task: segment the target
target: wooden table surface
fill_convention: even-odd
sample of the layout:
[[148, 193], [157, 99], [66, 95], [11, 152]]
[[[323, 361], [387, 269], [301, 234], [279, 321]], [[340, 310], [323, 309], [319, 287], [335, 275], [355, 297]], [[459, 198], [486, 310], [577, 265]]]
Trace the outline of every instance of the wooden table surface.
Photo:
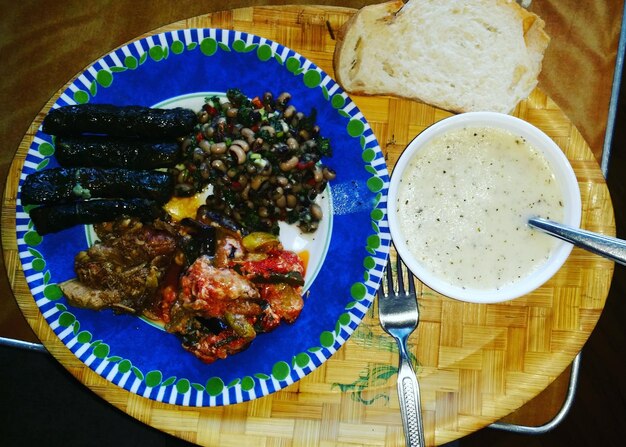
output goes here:
[[[15, 114], [2, 116], [3, 131], [9, 142], [20, 141], [27, 132], [26, 123], [30, 124], [45, 104], [65, 82], [86, 66], [105, 53], [130, 40], [161, 25], [173, 22], [178, 19], [206, 13], [209, 9], [190, 3], [188, 8], [174, 9], [168, 3], [151, 2], [158, 11], [158, 19], [147, 19], [147, 9], [138, 8], [143, 13], [138, 16], [130, 16], [123, 7], [110, 4], [102, 5], [104, 16], [117, 8], [117, 13], [126, 26], [115, 25], [116, 33], [111, 33], [104, 37], [68, 48], [67, 37], [88, 23], [95, 27], [91, 14], [98, 12], [83, 12], [79, 6], [57, 12], [56, 17], [65, 19], [52, 28], [36, 27], [12, 35], [14, 46], [4, 45], [3, 50], [17, 47], [18, 42], [43, 42], [42, 47], [51, 51], [40, 54], [33, 47], [31, 55], [39, 54], [33, 64], [22, 63], [8, 66], [20, 67], [24, 76], [2, 76], [9, 81], [3, 89], [2, 101], [7, 103], [4, 109], [8, 110], [8, 105], [20, 102], [21, 108], [13, 107]], [[607, 193], [597, 165], [600, 146], [594, 137], [605, 124], [600, 111], [594, 116], [594, 120], [576, 122], [564, 104], [562, 108], [538, 90], [516, 113], [521, 116], [541, 126], [553, 127], [545, 130], [556, 132], [554, 136], [572, 152], [567, 154], [572, 158], [583, 190], [583, 200], [586, 204], [586, 224], [596, 231], [613, 232], [612, 211]], [[429, 443], [439, 443], [454, 439], [479, 428], [517, 408], [551, 382], [571, 360], [593, 327], [603, 304], [610, 281], [611, 266], [605, 262], [576, 251], [570, 264], [572, 269], [579, 269], [573, 262], [582, 262], [582, 269], [590, 268], [594, 277], [596, 272], [604, 272], [604, 279], [596, 282], [596, 290], [592, 291], [594, 304], [588, 307], [596, 309], [575, 322], [583, 324], [583, 328], [577, 327], [578, 338], [569, 347], [562, 360], [540, 379], [541, 384], [522, 397], [516, 397], [515, 403], [499, 402], [491, 407], [479, 409], [479, 421], [437, 417], [437, 408], [431, 407], [427, 412], [427, 423], [430, 430]], [[234, 14], [228, 12], [202, 16], [193, 22], [193, 26], [216, 26], [231, 27], [236, 24], [236, 28], [263, 35], [276, 40], [296, 50], [303, 42], [296, 37], [277, 33], [281, 26], [289, 25], [290, 20], [301, 24], [303, 20], [318, 24], [321, 33], [327, 19], [336, 27], [352, 12], [311, 8], [299, 8], [283, 10], [280, 14], [270, 9], [259, 8], [252, 10], [244, 10]], [[411, 135], [416, 133], [439, 113], [421, 105], [384, 98], [354, 98], [372, 125], [382, 146], [386, 145], [392, 162]], [[107, 396], [106, 385], [92, 377], [90, 371], [83, 371], [80, 365], [72, 364], [71, 357], [63, 357], [62, 348], [57, 346], [44, 324], [35, 324], [36, 336], [25, 324], [11, 301], [12, 296], [10, 286], [18, 281], [14, 268], [9, 268], [9, 282], [2, 278], [2, 303], [1, 336], [11, 336], [32, 341], [42, 338], [50, 350], [61, 358], [62, 363], [70, 366], [72, 373], [80, 377], [99, 394]], [[182, 436], [195, 442], [210, 444], [206, 434], [197, 429], [182, 430], [168, 422], [170, 408], [144, 408], [153, 406], [140, 404], [131, 395], [124, 404], [114, 399], [113, 403], [135, 417], [161, 429]], [[382, 414], [383, 418], [377, 421], [384, 433], [369, 439], [393, 445], [400, 441], [399, 419], [384, 414], [395, 414], [397, 409], [391, 403], [389, 408], [368, 413], [354, 408], [351, 403], [352, 413], [361, 415], [343, 425], [343, 434], [336, 434], [335, 441], [351, 439], [358, 443], [359, 424], [365, 419], [372, 423], [364, 414], [374, 419]], [[332, 73], [328, 56], [302, 49], [301, 53], [310, 58], [328, 73]], [[3, 178], [7, 177], [10, 163], [18, 146], [16, 142], [12, 149], [2, 151], [2, 168]], [[295, 416], [291, 428], [298, 427], [308, 433], [316, 432], [303, 427], [314, 423], [317, 418]], [[226, 414], [238, 414], [233, 420], [239, 420], [243, 411], [250, 419], [250, 410], [235, 409], [218, 409], [219, 418], [223, 420]], [[561, 319], [551, 329], [568, 331], [572, 322]], [[267, 28], [260, 27], [257, 12], [266, 18], [278, 15], [280, 19], [264, 23]], [[457, 305], [436, 297], [438, 310], [447, 306], [452, 308]], [[61, 27], [65, 39], [58, 40], [59, 44], [46, 43], [48, 39], [53, 40]], [[406, 120], [429, 113], [430, 117], [418, 125], [414, 119], [410, 124]], [[53, 3], [45, 5], [52, 16], [63, 7]], [[25, 18], [18, 15], [27, 12], [31, 6], [27, 3], [22, 10], [10, 11], [16, 14], [12, 19]], [[288, 400], [298, 395], [298, 389], [283, 392], [283, 399]], [[275, 427], [270, 423], [264, 429], [260, 423], [257, 429], [271, 434]], [[381, 110], [381, 106], [387, 113], [382, 119], [375, 115], [375, 110]], [[239, 427], [232, 433], [222, 432], [232, 440], [235, 433], [241, 432]], [[265, 2], [230, 2], [233, 7], [238, 5]], [[325, 52], [329, 52], [333, 45], [332, 39], [326, 45]], [[423, 358], [428, 356], [417, 347], [417, 354]], [[603, 75], [605, 80], [612, 75], [608, 69]], [[452, 408], [444, 404], [440, 410], [445, 412]], [[549, 12], [549, 1], [537, 7], [544, 7]], [[31, 324], [39, 318], [32, 313], [30, 320]], [[441, 318], [441, 314], [431, 319], [434, 324]], [[393, 118], [402, 118], [390, 120], [390, 112], [393, 108], [395, 114]], [[3, 238], [3, 246], [6, 250], [9, 241]], [[596, 96], [596, 102], [602, 102], [602, 94]], [[284, 418], [274, 418], [274, 422], [284, 422]], [[4, 209], [3, 219], [11, 211]], [[488, 316], [490, 312], [485, 308], [483, 317]], [[550, 81], [544, 81], [542, 86], [550, 86]], [[475, 310], [477, 319], [483, 311]], [[173, 414], [173, 419], [179, 418], [181, 414]], [[602, 16], [607, 11], [595, 11]], [[291, 15], [283, 15], [284, 11], [290, 11]], [[560, 94], [557, 90], [554, 95], [557, 99]], [[584, 140], [596, 142], [589, 145]], [[388, 363], [393, 363], [392, 358], [387, 358]], [[339, 400], [349, 400], [346, 395]], [[420, 339], [427, 336], [420, 332]], [[40, 6], [46, 2], [34, 2]], [[551, 66], [548, 58], [545, 66]], [[547, 112], [553, 118], [545, 118]], [[574, 304], [580, 309], [580, 301]], [[298, 432], [292, 430], [292, 437]], [[538, 112], [533, 118], [533, 110]], [[360, 2], [354, 2], [357, 8]], [[523, 302], [522, 306], [531, 306]], [[184, 413], [187, 409], [178, 409]], [[184, 26], [189, 22], [178, 24]], [[35, 91], [31, 96], [26, 94]], [[606, 57], [610, 61], [610, 54]]]

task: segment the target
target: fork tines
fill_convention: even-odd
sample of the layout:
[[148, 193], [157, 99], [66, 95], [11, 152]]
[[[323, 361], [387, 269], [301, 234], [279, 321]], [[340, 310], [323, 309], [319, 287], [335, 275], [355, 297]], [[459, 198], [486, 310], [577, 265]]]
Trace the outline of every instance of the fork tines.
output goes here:
[[385, 269], [386, 271], [386, 285], [388, 289], [386, 293], [385, 293], [383, 285], [384, 281], [381, 281], [381, 284], [378, 290], [379, 295], [404, 294], [406, 292], [405, 287], [405, 278], [408, 285], [408, 292], [411, 294], [416, 293], [415, 284], [413, 276], [410, 270], [406, 269], [406, 279], [402, 260], [398, 254], [396, 257], [396, 279], [394, 282], [394, 275], [392, 267], [393, 263], [390, 255], [388, 259], [387, 265]]

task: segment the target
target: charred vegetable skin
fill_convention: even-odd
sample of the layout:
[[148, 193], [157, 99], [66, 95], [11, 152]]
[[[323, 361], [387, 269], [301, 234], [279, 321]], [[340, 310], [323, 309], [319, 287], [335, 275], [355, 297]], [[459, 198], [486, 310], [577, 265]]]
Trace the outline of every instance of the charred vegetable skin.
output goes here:
[[[44, 204], [30, 211], [30, 216], [37, 231], [42, 235], [58, 231], [76, 225], [110, 221], [122, 216], [137, 217], [143, 220], [152, 220], [163, 215], [160, 205], [171, 198], [174, 184], [170, 174], [149, 170], [156, 167], [168, 167], [176, 164], [179, 159], [180, 152], [175, 139], [188, 133], [198, 121], [195, 112], [188, 109], [156, 109], [138, 106], [117, 106], [105, 104], [82, 104], [52, 109], [44, 119], [42, 127], [44, 132], [56, 136], [57, 158], [64, 167], [35, 172], [27, 177], [22, 185], [20, 198], [23, 205]], [[165, 143], [151, 143], [161, 138]], [[140, 167], [146, 170], [133, 170]]]
[[163, 210], [157, 202], [145, 199], [109, 200], [101, 200], [81, 201], [72, 203], [40, 206], [30, 210], [30, 216], [36, 230], [41, 235], [52, 233], [74, 226], [111, 221], [123, 216], [135, 217], [145, 222], [149, 222], [155, 219], [163, 217]]
[[88, 103], [61, 107], [51, 110], [44, 119], [42, 128], [45, 133], [58, 136], [88, 134], [103, 134], [120, 137], [167, 138], [174, 138], [185, 135], [191, 132], [197, 121], [196, 113], [189, 109], [180, 108], [168, 109], [160, 109], [138, 106], [118, 106], [107, 104], [92, 104]]
[[60, 165], [66, 167], [121, 167], [131, 169], [151, 169], [165, 167], [174, 167], [180, 160], [180, 147], [177, 141], [167, 142], [158, 142], [134, 138], [116, 138], [98, 135], [91, 135], [87, 136], [60, 136], [55, 139], [55, 156]]
[[332, 156], [329, 140], [321, 136], [319, 127], [315, 123], [315, 109], [307, 116], [290, 104], [291, 95], [285, 91], [276, 98], [269, 91], [260, 98], [248, 99], [239, 89], [229, 89], [223, 102], [217, 97], [206, 98], [206, 103], [198, 114], [198, 123], [193, 132], [181, 143], [185, 161], [184, 168], [173, 170], [177, 180], [175, 192], [180, 196], [192, 195], [208, 184], [213, 185], [213, 194], [207, 198], [207, 207], [226, 214], [251, 231], [278, 232], [277, 221], [295, 223], [305, 232], [316, 231], [322, 216], [322, 210], [314, 200], [325, 189], [327, 182], [335, 178], [335, 172], [322, 163], [322, 158]]
[[82, 199], [101, 198], [139, 198], [150, 199], [161, 203], [169, 200], [173, 191], [173, 179], [166, 173], [154, 171], [138, 171], [119, 168], [100, 169], [96, 168], [53, 168], [29, 174], [26, 178], [21, 190], [21, 200], [23, 205], [38, 204], [64, 203]]

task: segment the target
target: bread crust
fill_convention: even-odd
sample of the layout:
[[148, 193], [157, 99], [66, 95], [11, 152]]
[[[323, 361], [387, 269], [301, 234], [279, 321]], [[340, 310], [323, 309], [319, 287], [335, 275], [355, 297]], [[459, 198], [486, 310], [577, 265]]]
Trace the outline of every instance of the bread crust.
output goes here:
[[[345, 22], [335, 34], [336, 42], [333, 58], [333, 68], [336, 80], [340, 85], [344, 85], [340, 68], [342, 59], [346, 53], [344, 49], [346, 35], [352, 29], [354, 25], [359, 19], [361, 14], [367, 14], [371, 11], [382, 10], [384, 13], [380, 15], [381, 20], [387, 22], [392, 21], [396, 13], [401, 9], [404, 4], [403, 0], [393, 0], [383, 3], [374, 5], [366, 6], [358, 10], [349, 20]], [[367, 95], [367, 92], [350, 91], [353, 93]]]
[[[453, 91], [445, 91], [446, 84], [436, 85], [448, 94], [435, 98], [430, 90], [425, 94], [419, 94], [419, 85], [403, 85], [401, 81], [394, 79], [395, 85], [403, 88], [390, 88], [385, 79], [363, 80], [368, 77], [374, 77], [370, 73], [362, 74], [359, 65], [364, 59], [360, 53], [367, 44], [371, 44], [370, 40], [389, 33], [397, 22], [408, 19], [414, 20], [420, 19], [418, 8], [425, 7], [427, 0], [410, 0], [406, 4], [398, 0], [393, 0], [383, 3], [363, 7], [340, 28], [335, 36], [337, 40], [333, 60], [333, 65], [336, 81], [349, 93], [368, 96], [377, 95], [387, 95], [425, 102], [440, 108], [458, 113], [476, 110], [490, 110], [508, 113], [536, 87], [544, 53], [549, 43], [550, 37], [544, 31], [544, 21], [535, 14], [523, 8], [513, 0], [479, 0], [483, 8], [492, 7], [501, 8], [509, 16], [514, 15], [515, 29], [510, 32], [517, 32], [521, 28], [525, 48], [519, 51], [527, 51], [526, 60], [513, 66], [502, 67], [511, 75], [510, 95], [502, 93], [500, 98], [493, 98], [488, 106], [483, 105], [478, 98], [475, 105], [466, 98], [471, 95], [455, 97]], [[385, 54], [383, 64], [388, 61], [391, 66], [402, 56]], [[440, 0], [439, 4], [448, 2], [450, 7], [462, 9], [464, 4], [450, 3], [453, 0]], [[475, 92], [476, 96], [481, 95], [479, 87]], [[419, 26], [415, 24], [416, 34]]]

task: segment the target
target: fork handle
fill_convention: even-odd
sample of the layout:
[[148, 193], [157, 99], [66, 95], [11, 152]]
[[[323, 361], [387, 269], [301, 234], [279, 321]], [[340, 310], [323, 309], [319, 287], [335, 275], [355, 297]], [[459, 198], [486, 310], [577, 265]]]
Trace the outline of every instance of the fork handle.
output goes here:
[[419, 384], [412, 366], [405, 349], [400, 347], [400, 361], [399, 365], [397, 387], [405, 435], [406, 445], [412, 447], [425, 447], [424, 433], [421, 408]]

